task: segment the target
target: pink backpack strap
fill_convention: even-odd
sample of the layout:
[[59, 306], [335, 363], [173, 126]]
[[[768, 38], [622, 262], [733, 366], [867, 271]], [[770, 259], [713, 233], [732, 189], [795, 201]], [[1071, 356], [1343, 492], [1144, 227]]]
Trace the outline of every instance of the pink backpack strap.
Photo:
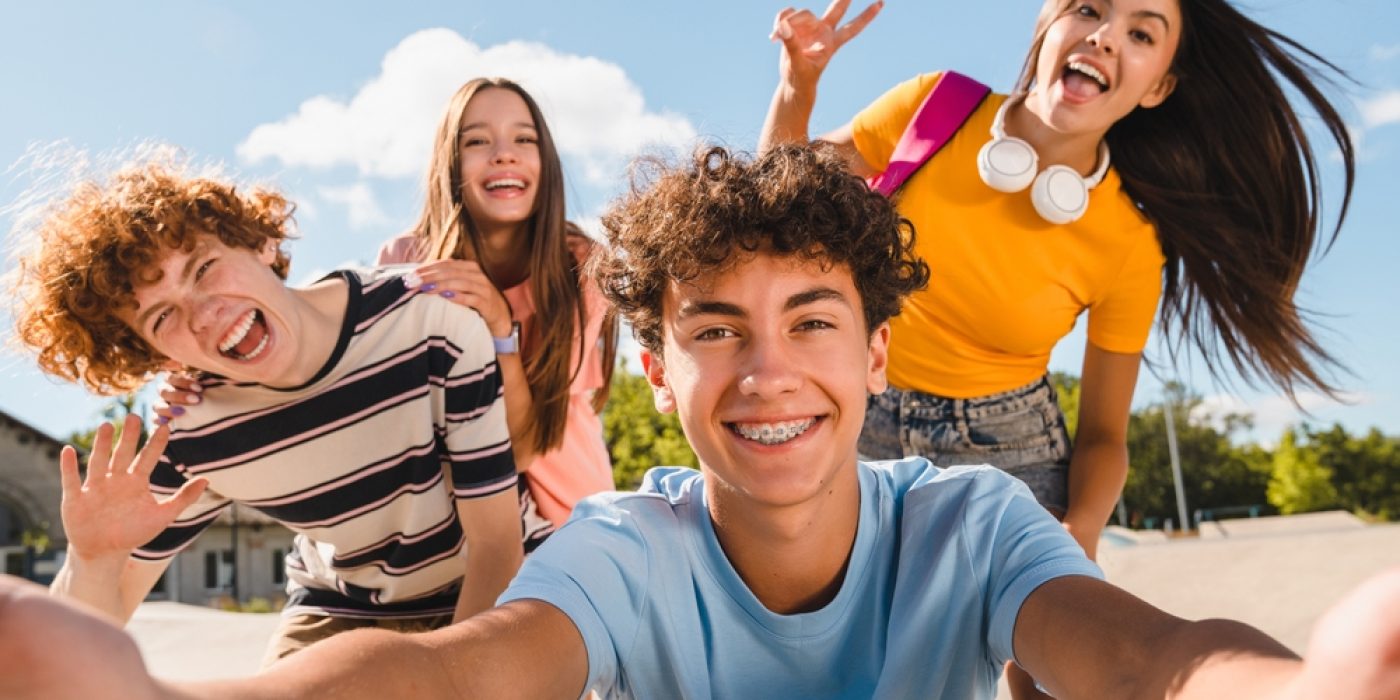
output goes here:
[[991, 88], [955, 71], [944, 71], [933, 88], [918, 108], [896, 146], [885, 171], [869, 180], [870, 187], [888, 198], [920, 167], [943, 147], [974, 112], [989, 93]]

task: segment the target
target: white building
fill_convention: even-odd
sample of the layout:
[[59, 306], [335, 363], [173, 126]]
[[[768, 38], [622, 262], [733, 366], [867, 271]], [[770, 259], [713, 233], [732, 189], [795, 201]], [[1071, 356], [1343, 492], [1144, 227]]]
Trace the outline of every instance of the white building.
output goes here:
[[43, 581], [50, 579], [57, 570], [53, 555], [66, 547], [59, 512], [61, 492], [58, 468], [59, 453], [63, 443], [11, 416], [0, 411], [0, 559], [5, 573]]

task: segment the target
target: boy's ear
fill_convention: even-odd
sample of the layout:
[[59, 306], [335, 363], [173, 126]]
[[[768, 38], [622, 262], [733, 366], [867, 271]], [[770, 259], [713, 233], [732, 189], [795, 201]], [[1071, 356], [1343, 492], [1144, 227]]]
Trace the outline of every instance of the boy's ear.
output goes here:
[[258, 251], [258, 258], [261, 263], [268, 266], [272, 266], [275, 262], [277, 258], [278, 248], [278, 240], [270, 237], [263, 242]]
[[868, 348], [867, 391], [871, 394], [879, 394], [884, 392], [887, 387], [886, 371], [888, 359], [888, 348], [890, 336], [890, 325], [886, 322], [880, 325], [871, 335]]
[[670, 413], [676, 411], [676, 404], [674, 396], [666, 380], [664, 364], [660, 356], [647, 349], [643, 349], [640, 354], [643, 372], [653, 392], [654, 404], [657, 410], [662, 413]]

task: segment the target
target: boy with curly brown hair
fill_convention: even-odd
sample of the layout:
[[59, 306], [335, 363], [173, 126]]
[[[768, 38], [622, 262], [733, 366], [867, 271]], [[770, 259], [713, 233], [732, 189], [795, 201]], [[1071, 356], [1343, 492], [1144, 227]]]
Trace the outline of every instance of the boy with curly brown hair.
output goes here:
[[[658, 409], [677, 412], [702, 469], [659, 468], [648, 473], [640, 492], [593, 497], [527, 561], [495, 609], [443, 630], [411, 636], [356, 631], [321, 644], [255, 678], [178, 686], [154, 682], [131, 661], [132, 644], [80, 614], [0, 582], [0, 654], [40, 660], [0, 689], [25, 698], [69, 687], [50, 680], [75, 665], [140, 697], [576, 697], [592, 688], [607, 698], [991, 698], [1004, 661], [1013, 657], [1059, 697], [1393, 697], [1400, 684], [1400, 571], [1368, 584], [1319, 624], [1321, 644], [1306, 666], [1275, 641], [1242, 624], [1218, 620], [1192, 623], [1172, 617], [1112, 586], [1021, 482], [991, 467], [936, 468], [921, 457], [879, 464], [857, 461], [856, 442], [868, 393], [882, 389], [889, 336], [887, 321], [905, 295], [926, 282], [926, 267], [910, 255], [909, 234], [884, 202], [831, 156], [784, 145], [751, 162], [714, 148], [683, 167], [661, 169], [604, 217], [613, 247], [595, 268], [602, 288], [634, 324]], [[48, 641], [82, 640], [79, 652], [52, 659], [32, 653]], [[29, 640], [19, 631], [39, 627], [46, 639]]]
[[[99, 429], [85, 484], [79, 481], [76, 454], [68, 448], [61, 458], [67, 557], [51, 588], [125, 622], [177, 554], [234, 502], [259, 510], [298, 533], [287, 561], [289, 605], [267, 656], [268, 663], [336, 632], [365, 625], [414, 630], [435, 627], [488, 608], [516, 570], [522, 555], [514, 497], [516, 482], [494, 349], [478, 314], [418, 289], [386, 271], [339, 270], [306, 287], [286, 286], [289, 259], [280, 246], [287, 239], [292, 206], [274, 191], [242, 190], [223, 180], [187, 175], [180, 164], [154, 160], [130, 165], [103, 181], [85, 181], [52, 208], [33, 233], [35, 247], [19, 261], [16, 278], [18, 337], [35, 351], [42, 369], [103, 394], [133, 390], [160, 369], [198, 371], [203, 400], [154, 432], [149, 446], [133, 464], [134, 445], [125, 440], [113, 450], [111, 426]], [[125, 435], [139, 433], [139, 420], [129, 417]]]

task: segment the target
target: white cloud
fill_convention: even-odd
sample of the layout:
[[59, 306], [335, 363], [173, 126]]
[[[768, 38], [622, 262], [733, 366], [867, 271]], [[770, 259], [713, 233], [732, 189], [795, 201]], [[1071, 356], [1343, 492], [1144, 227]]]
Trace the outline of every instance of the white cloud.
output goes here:
[[390, 178], [418, 177], [426, 166], [433, 128], [450, 95], [472, 77], [501, 75], [519, 81], [539, 102], [563, 156], [578, 164], [586, 178], [602, 181], [617, 175], [626, 160], [651, 144], [688, 147], [697, 130], [682, 115], [648, 110], [641, 90], [619, 66], [591, 57], [559, 53], [544, 44], [516, 41], [483, 48], [444, 28], [414, 32], [384, 56], [380, 71], [347, 101], [324, 95], [307, 98], [295, 113], [275, 122], [258, 125], [236, 149], [240, 158], [252, 163], [272, 158], [288, 166], [320, 168], [350, 165], [363, 175]]
[[1393, 59], [1400, 56], [1400, 44], [1395, 45], [1373, 45], [1369, 51], [1370, 60], [1379, 62]]
[[1360, 106], [1361, 115], [1367, 128], [1371, 128], [1400, 122], [1400, 90], [1393, 90], [1384, 93], [1373, 99], [1362, 102]]
[[1207, 423], [1219, 429], [1224, 427], [1224, 416], [1231, 414], [1247, 414], [1253, 417], [1253, 430], [1247, 435], [1236, 435], [1237, 439], [1254, 440], [1267, 447], [1272, 447], [1287, 427], [1305, 422], [1314, 423], [1328, 422], [1327, 415], [1345, 408], [1347, 404], [1356, 405], [1368, 403], [1372, 400], [1364, 394], [1345, 394], [1340, 397], [1346, 404], [1337, 402], [1318, 392], [1304, 391], [1298, 394], [1297, 398], [1303, 412], [1285, 396], [1261, 396], [1246, 400], [1234, 395], [1220, 394], [1203, 397], [1202, 401], [1191, 414], [1192, 420]]
[[601, 221], [600, 213], [592, 215], [582, 215], [570, 217], [570, 221], [576, 224], [588, 235], [595, 240], [604, 240], [606, 236]]
[[[1357, 159], [1364, 162], [1373, 156], [1367, 147], [1366, 128], [1358, 124], [1348, 122], [1346, 126], [1347, 133], [1356, 155]], [[1334, 145], [1329, 152], [1329, 157], [1332, 162], [1337, 163], [1343, 162], [1342, 151]]]
[[365, 182], [359, 182], [352, 185], [339, 187], [326, 186], [318, 188], [318, 193], [322, 200], [347, 207], [347, 221], [352, 229], [360, 230], [388, 224], [390, 220], [379, 205], [373, 190]]
[[317, 221], [320, 216], [320, 209], [314, 202], [311, 197], [307, 197], [299, 196], [295, 193], [288, 192], [284, 193], [290, 201], [295, 202], [296, 206], [295, 213], [298, 224]]

